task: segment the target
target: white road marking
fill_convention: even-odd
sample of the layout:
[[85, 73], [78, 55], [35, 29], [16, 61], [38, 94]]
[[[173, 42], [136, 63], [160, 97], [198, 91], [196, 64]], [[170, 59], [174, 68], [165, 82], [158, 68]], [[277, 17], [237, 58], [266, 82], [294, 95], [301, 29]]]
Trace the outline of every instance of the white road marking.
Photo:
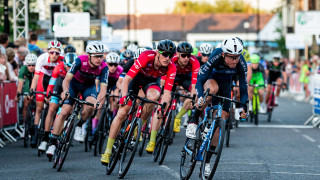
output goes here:
[[320, 176], [320, 174], [310, 173], [300, 173], [286, 172], [270, 172], [270, 174], [281, 174], [296, 175], [307, 175], [316, 176]]
[[239, 124], [239, 127], [252, 128], [250, 127], [266, 128], [288, 128], [309, 129], [314, 127], [310, 125], [305, 126], [307, 125], [257, 125], [257, 126], [253, 124]]
[[309, 136], [305, 134], [302, 135], [302, 136], [311, 142], [316, 142], [316, 140]]
[[297, 133], [300, 133], [301, 131], [299, 129], [293, 128], [291, 129]]
[[168, 171], [169, 174], [174, 175], [172, 176], [178, 179], [180, 179], [180, 174], [174, 171], [167, 166], [165, 165], [160, 165], [160, 167], [161, 167], [167, 171]]

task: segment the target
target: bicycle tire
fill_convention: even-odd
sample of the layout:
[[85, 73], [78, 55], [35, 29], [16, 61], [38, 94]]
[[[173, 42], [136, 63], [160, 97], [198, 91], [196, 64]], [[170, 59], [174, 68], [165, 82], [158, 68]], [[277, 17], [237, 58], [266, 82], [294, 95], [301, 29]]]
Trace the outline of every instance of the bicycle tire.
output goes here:
[[144, 131], [142, 133], [142, 140], [140, 144], [139, 142], [139, 150], [138, 152], [140, 157], [142, 156], [145, 146], [147, 138], [147, 137], [149, 134], [149, 126], [150, 118], [148, 118], [147, 122], [146, 122]]
[[124, 144], [119, 138], [118, 139], [119, 135], [116, 139], [114, 144], [112, 148], [112, 152], [113, 152], [110, 157], [110, 163], [107, 165], [106, 170], [106, 174], [109, 175], [112, 173], [120, 157], [120, 155], [122, 151], [123, 145]]
[[[119, 178], [123, 178], [125, 176], [129, 169], [133, 160], [139, 143], [139, 139], [141, 132], [142, 125], [142, 121], [140, 118], [136, 118], [131, 124], [130, 130], [129, 131], [126, 136], [124, 146], [122, 150], [121, 157], [119, 165]], [[123, 166], [123, 164], [126, 158], [127, 154], [127, 149], [131, 149], [132, 148], [132, 152], [130, 157], [126, 165]], [[132, 145], [129, 143], [131, 143], [134, 137], [133, 135], [136, 127], [137, 127], [137, 132], [136, 139], [133, 146], [133, 147], [127, 147]]]
[[87, 123], [86, 124], [86, 129], [85, 127], [86, 131], [86, 135], [84, 140], [85, 148], [85, 152], [89, 152], [87, 151], [91, 150], [90, 144], [88, 140], [89, 139], [89, 135], [91, 134], [92, 129], [91, 124], [92, 126], [91, 122], [92, 124], [92, 119], [89, 119]]
[[101, 112], [101, 114], [98, 126], [98, 135], [97, 146], [99, 154], [103, 153], [102, 152], [104, 142], [105, 138], [104, 139], [105, 127], [105, 120], [109, 117], [105, 117], [107, 116], [106, 111], [106, 109], [103, 109]]
[[[223, 119], [221, 118], [220, 118], [216, 120], [216, 124], [212, 132], [212, 138], [219, 126], [220, 128], [219, 142], [218, 145], [215, 150], [216, 154], [214, 161], [213, 168], [212, 166], [211, 172], [208, 178], [206, 178], [204, 174], [205, 170], [205, 163], [207, 159], [208, 147], [205, 148], [204, 157], [204, 158], [201, 164], [201, 179], [205, 180], [208, 179], [213, 179], [213, 177], [218, 166], [218, 165], [221, 155], [223, 147], [225, 134], [225, 123]], [[212, 156], [210, 159], [214, 158], [213, 157], [213, 154]], [[211, 141], [212, 140], [208, 141], [211, 142]]]
[[[171, 118], [173, 118], [172, 113], [175, 113], [172, 111], [170, 111], [167, 116], [168, 118], [166, 123], [165, 128], [163, 132], [163, 138], [162, 143], [160, 147], [159, 158], [160, 156], [159, 165], [162, 165], [163, 161], [164, 161], [169, 144], [170, 144], [170, 140], [172, 137], [174, 123], [174, 119]], [[168, 122], [169, 120], [169, 124]]]
[[[192, 141], [191, 144], [191, 146], [187, 146], [192, 149], [188, 149], [193, 153], [191, 154], [190, 154], [186, 151], [184, 147], [183, 148], [181, 152], [180, 169], [180, 177], [182, 180], [186, 180], [190, 178], [192, 174], [197, 162], [196, 158], [202, 141], [201, 138], [201, 133], [199, 128], [196, 133], [197, 137], [196, 140], [191, 139], [187, 138], [184, 144], [185, 144], [184, 146], [189, 142], [187, 141]], [[186, 170], [184, 170], [184, 166], [186, 162], [187, 164]], [[187, 157], [190, 157], [190, 160], [185, 161]]]
[[61, 152], [61, 149], [60, 144], [58, 144], [53, 157], [53, 168], [56, 168], [57, 164], [58, 164]]
[[162, 133], [161, 133], [163, 130], [163, 128], [161, 127], [158, 132], [156, 139], [156, 142], [154, 150], [153, 155], [154, 162], [157, 162], [158, 158], [159, 158], [160, 152], [161, 147], [163, 138], [162, 137]]
[[273, 109], [273, 106], [271, 109], [270, 107], [274, 105], [274, 94], [271, 94], [271, 102], [269, 102], [269, 106], [268, 110], [267, 108], [268, 112], [267, 122], [271, 122], [272, 113]]
[[230, 136], [231, 128], [232, 125], [230, 121], [230, 116], [227, 121], [226, 136], [226, 147], [229, 147]]
[[[63, 145], [62, 143], [61, 150], [58, 164], [58, 168], [57, 170], [59, 173], [64, 163], [66, 158], [71, 145], [72, 141], [75, 131], [76, 126], [75, 125], [78, 121], [77, 116], [74, 116], [74, 119], [70, 118], [69, 122], [70, 121], [69, 127], [65, 137], [61, 140], [63, 140]], [[71, 127], [73, 128], [70, 128]]]
[[33, 109], [32, 111], [32, 107], [33, 106], [29, 105], [26, 118], [24, 123], [25, 127], [23, 128], [25, 128], [24, 135], [24, 147], [26, 148], [28, 147], [29, 139], [31, 125], [32, 119], [35, 117], [32, 115]]
[[255, 101], [255, 107], [254, 120], [254, 124], [257, 125], [259, 124], [259, 118], [258, 120], [259, 111], [259, 104], [258, 106], [259, 100], [259, 95], [256, 95], [255, 99], [256, 103]]

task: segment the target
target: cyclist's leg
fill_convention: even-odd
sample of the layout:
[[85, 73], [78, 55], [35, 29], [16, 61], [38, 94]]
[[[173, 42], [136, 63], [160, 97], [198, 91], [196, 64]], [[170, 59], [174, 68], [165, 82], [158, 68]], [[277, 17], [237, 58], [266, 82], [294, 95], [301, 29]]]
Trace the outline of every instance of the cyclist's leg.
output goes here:
[[23, 109], [23, 114], [22, 112], [23, 116], [23, 120], [25, 121], [27, 116], [28, 107], [31, 102], [31, 100], [26, 97], [24, 98]]
[[277, 88], [276, 97], [279, 97], [280, 92], [283, 79], [281, 78], [283, 77], [278, 77], [276, 81], [277, 85], [278, 85]]
[[268, 104], [269, 98], [271, 91], [272, 77], [270, 76], [272, 76], [269, 71], [269, 76], [267, 82], [268, 86], [267, 84], [267, 93], [266, 94], [265, 103]]

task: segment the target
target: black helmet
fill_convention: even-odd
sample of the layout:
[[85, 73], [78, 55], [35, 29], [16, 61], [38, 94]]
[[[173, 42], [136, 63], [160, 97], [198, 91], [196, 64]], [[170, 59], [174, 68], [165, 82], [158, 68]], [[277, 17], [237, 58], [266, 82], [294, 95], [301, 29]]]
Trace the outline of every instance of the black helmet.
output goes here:
[[176, 48], [175, 44], [170, 40], [166, 39], [165, 40], [161, 40], [158, 44], [157, 46], [157, 50], [162, 51], [164, 51], [170, 53], [176, 53]]
[[182, 42], [180, 43], [179, 43], [177, 48], [177, 52], [184, 53], [190, 53], [190, 55], [193, 51], [193, 47], [192, 49], [191, 43], [190, 45], [188, 42]]
[[122, 52], [122, 56], [126, 59], [132, 58], [133, 56], [133, 54], [131, 50], [124, 50], [126, 51]]
[[64, 48], [64, 52], [65, 54], [70, 53], [75, 53], [76, 51], [76, 50], [72, 45], [68, 45]]

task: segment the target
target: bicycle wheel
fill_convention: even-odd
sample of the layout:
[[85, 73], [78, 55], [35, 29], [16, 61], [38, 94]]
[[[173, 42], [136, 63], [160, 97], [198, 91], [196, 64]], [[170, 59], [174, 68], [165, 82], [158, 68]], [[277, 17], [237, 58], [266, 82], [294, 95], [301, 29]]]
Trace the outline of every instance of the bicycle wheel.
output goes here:
[[[210, 147], [209, 149], [210, 145], [209, 143], [205, 149], [204, 155], [204, 159], [201, 164], [201, 178], [204, 179], [212, 179], [218, 166], [223, 147], [225, 134], [225, 123], [223, 119], [221, 118], [220, 118], [216, 120], [215, 126], [212, 132], [212, 136], [211, 134], [212, 138], [214, 134], [215, 133], [219, 133], [219, 142], [216, 148], [213, 151]], [[209, 164], [210, 166], [211, 171], [209, 176], [205, 176], [205, 168], [206, 164]], [[220, 131], [218, 132], [217, 129], [220, 128]]]
[[24, 134], [24, 147], [27, 148], [29, 140], [30, 130], [31, 126], [31, 122], [32, 122], [34, 117], [32, 112], [33, 112], [31, 105], [29, 105], [26, 118], [24, 124], [25, 128], [24, 126], [25, 129]]
[[138, 150], [139, 156], [142, 156], [145, 146], [147, 138], [148, 140], [149, 134], [149, 127], [150, 117], [145, 124], [146, 125], [142, 125], [145, 126], [143, 131], [142, 132], [142, 140], [139, 144], [139, 146]]
[[70, 122], [68, 128], [66, 128], [66, 130], [65, 137], [62, 139], [60, 156], [58, 161], [58, 167], [57, 171], [59, 172], [61, 169], [64, 163], [68, 153], [70, 147], [72, 142], [73, 137], [75, 132], [75, 128], [74, 123], [78, 123], [77, 116], [74, 116], [74, 120], [73, 118], [70, 118]]
[[[133, 160], [139, 143], [139, 139], [141, 132], [142, 124], [142, 120], [139, 118], [135, 118], [131, 124], [131, 126], [125, 138], [125, 141], [124, 146], [122, 150], [119, 167], [119, 178], [123, 178], [126, 174], [128, 171]], [[134, 137], [134, 131], [137, 131], [136, 137]]]
[[157, 162], [158, 159], [160, 154], [160, 150], [162, 145], [163, 137], [163, 125], [162, 125], [159, 130], [156, 138], [156, 142], [153, 154], [154, 160], [154, 162]]
[[112, 148], [112, 152], [113, 152], [110, 157], [110, 163], [107, 165], [106, 170], [106, 174], [109, 175], [111, 174], [115, 167], [120, 157], [123, 147], [124, 144], [122, 140], [121, 142], [120, 134], [116, 139], [114, 144]]
[[165, 128], [163, 132], [163, 138], [162, 143], [160, 147], [159, 158], [160, 156], [159, 165], [163, 165], [162, 164], [166, 155], [167, 150], [170, 143], [170, 141], [173, 137], [172, 136], [173, 132], [174, 120], [172, 115], [173, 111], [170, 111], [167, 116], [167, 118]]
[[271, 122], [272, 113], [273, 109], [274, 105], [273, 107], [274, 103], [274, 94], [271, 94], [271, 98], [270, 101], [272, 101], [268, 103], [267, 112], [268, 110], [267, 114], [268, 112], [267, 122]]
[[91, 124], [92, 126], [91, 122], [92, 124], [92, 119], [89, 119], [87, 123], [86, 124], [86, 135], [84, 140], [85, 148], [85, 152], [89, 152], [87, 151], [92, 149], [91, 148], [89, 141], [89, 136], [92, 132], [92, 128]]
[[53, 168], [56, 168], [57, 164], [58, 164], [61, 152], [61, 147], [59, 142], [58, 144], [54, 154], [53, 161]]
[[199, 150], [199, 148], [202, 142], [201, 138], [201, 131], [199, 128], [196, 133], [197, 136], [196, 140], [187, 138], [185, 142], [185, 144], [181, 152], [180, 169], [180, 178], [184, 180], [189, 179], [191, 176], [195, 167], [197, 160], [196, 158]]
[[101, 114], [98, 126], [98, 133], [96, 145], [97, 146], [97, 150], [99, 153], [100, 154], [102, 153], [103, 145], [104, 145], [104, 141], [106, 136], [105, 135], [105, 122], [108, 117], [107, 116], [106, 109], [103, 109], [101, 113]]
[[255, 125], [258, 125], [259, 121], [258, 119], [259, 109], [259, 102], [260, 104], [259, 99], [259, 94], [253, 96], [255, 96], [254, 100], [255, 98], [255, 104], [254, 117], [254, 121]]
[[227, 118], [226, 127], [226, 147], [229, 147], [230, 135], [232, 123], [231, 125], [230, 115], [228, 119]]

